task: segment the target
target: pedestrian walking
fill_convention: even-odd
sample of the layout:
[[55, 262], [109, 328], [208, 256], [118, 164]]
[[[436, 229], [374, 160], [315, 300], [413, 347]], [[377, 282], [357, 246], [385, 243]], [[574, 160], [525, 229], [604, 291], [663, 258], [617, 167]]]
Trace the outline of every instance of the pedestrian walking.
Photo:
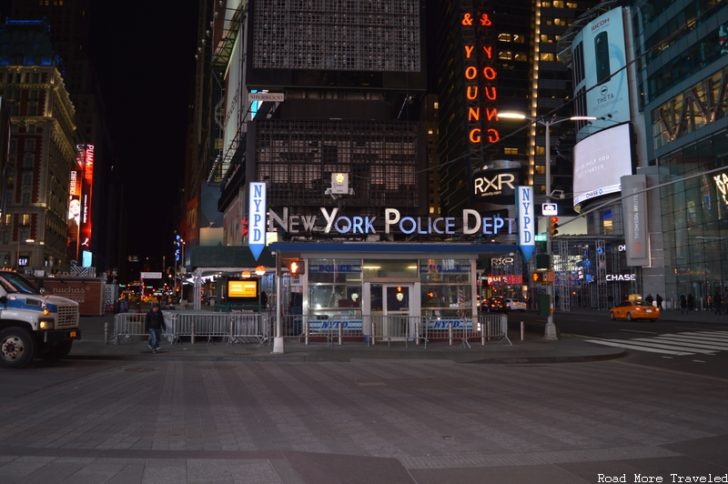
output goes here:
[[685, 295], [681, 293], [680, 298], [680, 310], [681, 314], [685, 314], [687, 311], [687, 300]]
[[659, 295], [661, 294], [657, 293], [655, 298], [656, 304], [658, 309], [662, 310], [662, 306], [663, 298]]
[[166, 326], [163, 314], [158, 303], [154, 303], [149, 312], [147, 312], [145, 319], [145, 329], [149, 334], [149, 339], [148, 348], [154, 353], [158, 352], [160, 347], [161, 330], [166, 330]]
[[688, 296], [687, 301], [687, 306], [689, 311], [692, 312], [695, 308], [695, 297], [691, 292]]
[[652, 293], [648, 293], [647, 298], [646, 296], [645, 301], [648, 305], [652, 305], [652, 304], [654, 300], [653, 296], [650, 294]]

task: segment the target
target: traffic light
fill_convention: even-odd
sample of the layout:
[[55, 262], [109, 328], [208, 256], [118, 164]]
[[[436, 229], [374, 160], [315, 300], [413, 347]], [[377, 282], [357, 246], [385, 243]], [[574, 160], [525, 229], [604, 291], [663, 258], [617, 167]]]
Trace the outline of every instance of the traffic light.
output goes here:
[[549, 233], [551, 237], [553, 237], [558, 234], [558, 226], [559, 218], [556, 216], [552, 216], [550, 219], [549, 229]]
[[304, 265], [302, 261], [298, 259], [293, 259], [289, 261], [288, 268], [291, 276], [298, 276], [304, 274]]
[[543, 276], [543, 272], [535, 271], [531, 273], [531, 280], [535, 283], [539, 283], [543, 281], [542, 276]]

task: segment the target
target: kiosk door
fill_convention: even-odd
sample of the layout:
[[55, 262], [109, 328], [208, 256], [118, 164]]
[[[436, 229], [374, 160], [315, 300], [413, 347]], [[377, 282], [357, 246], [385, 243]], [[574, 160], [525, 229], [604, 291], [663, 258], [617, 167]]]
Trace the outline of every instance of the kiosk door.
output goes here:
[[383, 309], [382, 333], [383, 339], [390, 341], [395, 340], [403, 340], [408, 339], [409, 335], [410, 322], [412, 310], [411, 305], [412, 298], [411, 296], [412, 286], [408, 285], [381, 285]]

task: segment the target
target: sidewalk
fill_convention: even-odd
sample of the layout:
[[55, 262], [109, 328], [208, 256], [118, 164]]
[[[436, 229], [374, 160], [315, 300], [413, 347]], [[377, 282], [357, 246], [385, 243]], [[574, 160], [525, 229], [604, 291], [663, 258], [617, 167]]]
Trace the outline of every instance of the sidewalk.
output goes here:
[[[579, 362], [618, 358], [626, 354], [626, 350], [584, 343], [580, 338], [563, 335], [559, 341], [549, 342], [531, 335], [523, 342], [512, 339], [512, 346], [505, 342], [486, 342], [485, 346], [471, 340], [469, 348], [459, 340], [451, 346], [444, 342], [416, 345], [412, 343], [386, 343], [369, 346], [362, 342], [346, 342], [342, 345], [319, 342], [307, 345], [295, 339], [286, 339], [283, 354], [272, 354], [272, 342], [263, 343], [230, 344], [218, 341], [212, 342], [201, 341], [172, 344], [164, 344], [160, 354], [153, 354], [149, 351], [143, 338], [122, 344], [104, 343], [104, 330], [106, 322], [109, 339], [113, 332], [113, 316], [99, 317], [82, 317], [81, 322], [82, 340], [76, 342], [69, 358], [90, 359], [147, 360], [163, 358], [199, 361], [264, 361], [297, 362], [348, 361], [355, 359], [400, 359], [449, 360], [459, 363], [538, 363]], [[510, 337], [517, 338], [516, 334], [512, 332]]]

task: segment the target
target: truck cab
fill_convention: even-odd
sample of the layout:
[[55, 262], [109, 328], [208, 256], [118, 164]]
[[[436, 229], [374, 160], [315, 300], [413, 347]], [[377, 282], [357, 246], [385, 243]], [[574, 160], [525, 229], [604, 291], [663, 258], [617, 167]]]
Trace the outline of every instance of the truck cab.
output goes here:
[[69, 354], [74, 340], [80, 339], [79, 318], [79, 308], [77, 302], [60, 296], [50, 295], [16, 272], [0, 271], [0, 366], [11, 367], [27, 366], [37, 355], [46, 359], [59, 359]]

